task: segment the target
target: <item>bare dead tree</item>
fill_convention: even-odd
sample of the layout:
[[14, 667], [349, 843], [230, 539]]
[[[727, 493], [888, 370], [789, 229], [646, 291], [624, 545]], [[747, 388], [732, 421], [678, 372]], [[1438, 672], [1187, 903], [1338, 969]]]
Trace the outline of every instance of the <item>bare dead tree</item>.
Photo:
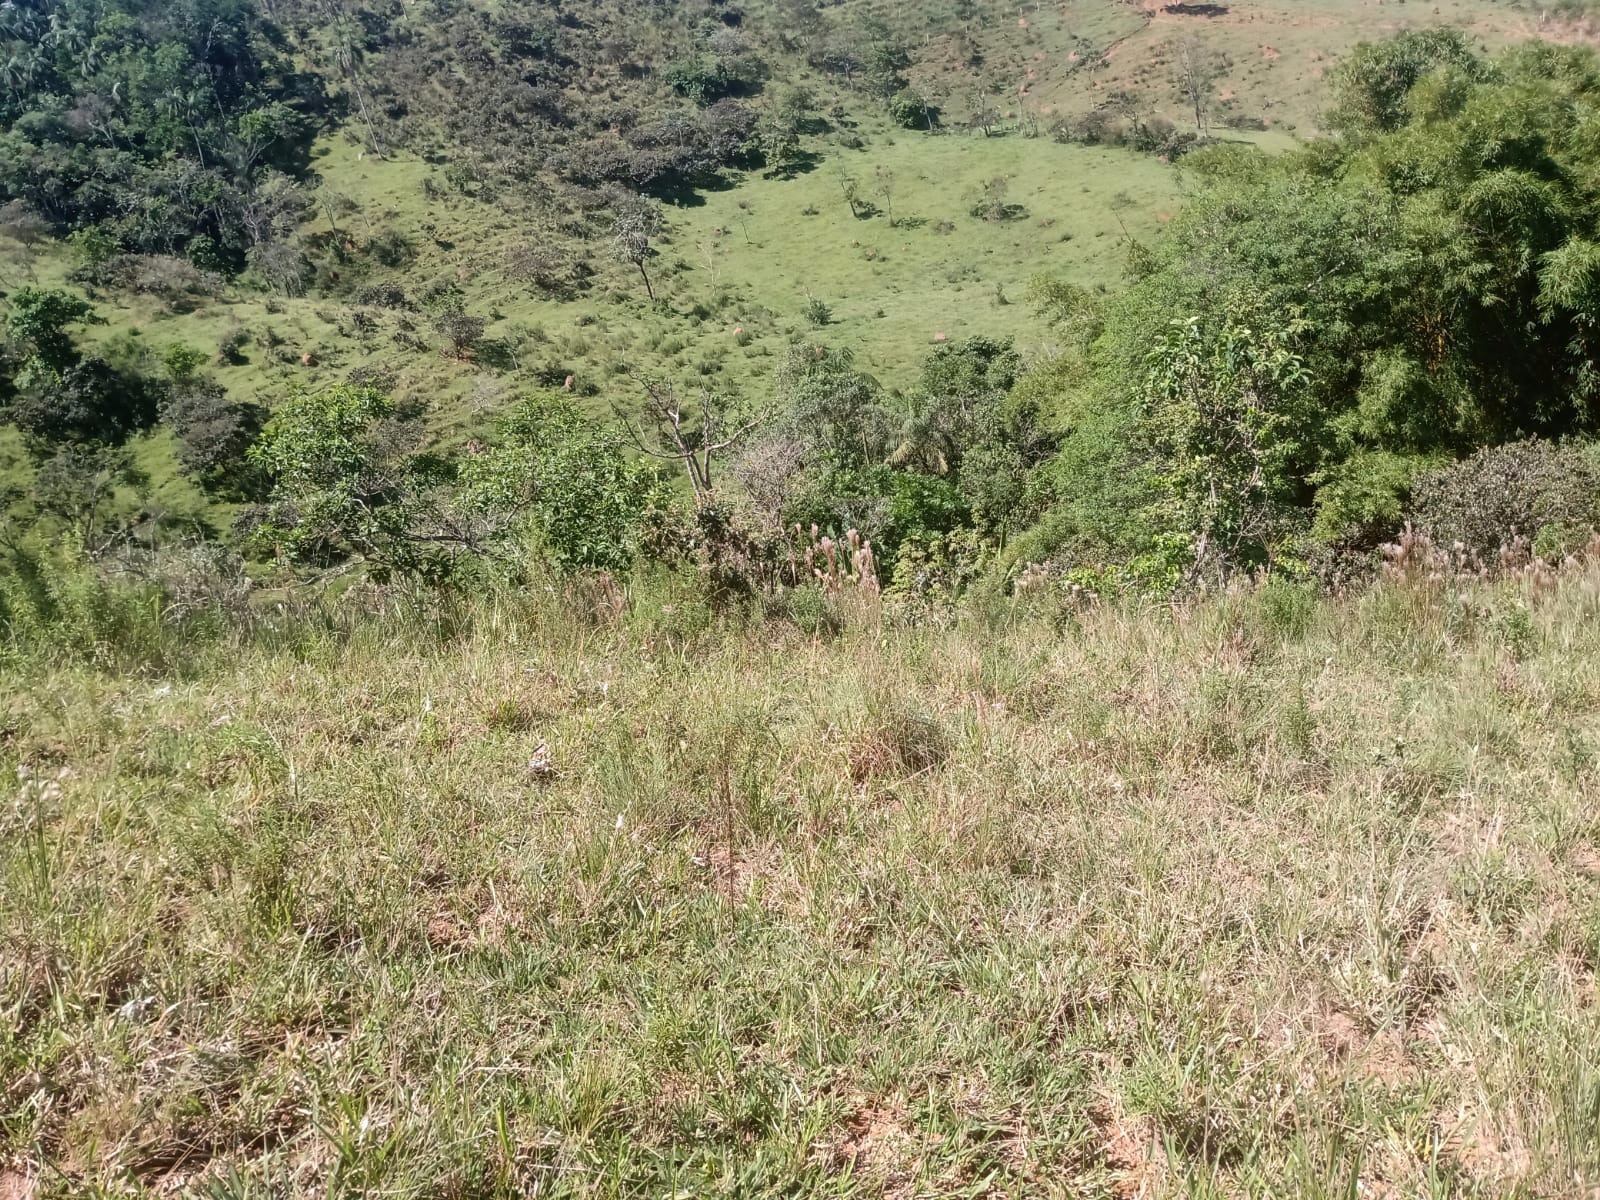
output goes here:
[[841, 165], [836, 170], [836, 179], [853, 219], [859, 217], [860, 188], [859, 181]]
[[980, 89], [976, 89], [969, 102], [968, 115], [968, 128], [982, 131], [985, 138], [992, 137], [1000, 120], [1000, 110], [987, 93]]
[[893, 229], [896, 225], [893, 202], [896, 188], [896, 179], [893, 171], [880, 164], [875, 168], [875, 177], [877, 185], [877, 192], [883, 199], [889, 226]]
[[694, 409], [685, 407], [671, 381], [641, 378], [644, 397], [641, 414], [637, 419], [614, 401], [612, 407], [629, 445], [648, 457], [681, 464], [691, 484], [698, 507], [707, 503], [714, 488], [714, 466], [721, 454], [735, 447], [769, 419], [769, 412], [753, 409], [735, 398], [703, 388]]
[[1211, 91], [1222, 70], [1221, 64], [1210, 50], [1192, 37], [1174, 41], [1174, 59], [1179, 87], [1192, 106], [1197, 132], [1204, 136], [1209, 134]]
[[620, 262], [631, 263], [640, 272], [652, 304], [656, 298], [647, 266], [649, 259], [656, 254], [651, 242], [662, 232], [665, 222], [659, 207], [644, 196], [628, 197], [616, 206], [611, 249], [613, 258]]

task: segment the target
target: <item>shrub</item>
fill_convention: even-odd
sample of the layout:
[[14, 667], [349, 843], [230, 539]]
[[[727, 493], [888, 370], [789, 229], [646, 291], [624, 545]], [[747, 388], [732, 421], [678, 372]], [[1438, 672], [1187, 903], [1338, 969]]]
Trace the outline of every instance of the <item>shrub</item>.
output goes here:
[[695, 60], [674, 65], [666, 74], [666, 82], [673, 92], [703, 107], [742, 90], [747, 86], [747, 81], [735, 67], [723, 60]]
[[289, 240], [263, 242], [251, 247], [246, 257], [250, 266], [267, 286], [276, 293], [287, 296], [298, 296], [305, 292], [313, 268], [297, 242]]
[[115, 254], [108, 257], [88, 259], [72, 271], [69, 277], [72, 281], [92, 286], [127, 290], [159, 297], [175, 307], [196, 297], [217, 296], [222, 286], [221, 277], [212, 272], [199, 269], [188, 260], [173, 257], [124, 254]]
[[939, 767], [948, 759], [951, 749], [948, 735], [936, 717], [893, 694], [885, 693], [871, 697], [862, 725], [847, 741], [845, 749], [850, 776], [857, 783], [900, 779]]
[[202, 351], [181, 343], [172, 343], [161, 351], [161, 360], [164, 368], [170, 379], [179, 384], [193, 379], [208, 357]]
[[186, 474], [210, 481], [237, 468], [264, 425], [265, 411], [253, 403], [232, 401], [219, 385], [200, 382], [178, 390], [162, 408], [162, 418], [178, 438], [178, 459]]
[[501, 420], [499, 446], [466, 460], [461, 471], [469, 508], [482, 513], [509, 515], [531, 522], [545, 555], [561, 569], [626, 570], [636, 555], [646, 510], [652, 502], [650, 478], [565, 397], [553, 395], [528, 399]]
[[409, 265], [416, 256], [415, 248], [409, 237], [397, 230], [384, 230], [373, 236], [366, 245], [367, 252], [380, 264], [386, 267], [397, 268]]
[[424, 286], [419, 294], [420, 303], [427, 311], [437, 313], [461, 311], [464, 303], [464, 293], [456, 281], [441, 275]]
[[527, 284], [539, 295], [554, 298], [568, 298], [591, 271], [588, 265], [559, 250], [532, 244], [524, 244], [512, 248], [506, 258], [506, 272], [509, 278]]
[[805, 318], [810, 325], [818, 328], [828, 325], [832, 319], [832, 312], [830, 306], [821, 300], [813, 297], [809, 299], [803, 310]]
[[85, 358], [24, 389], [10, 404], [6, 414], [26, 437], [45, 443], [80, 442], [120, 443], [133, 433], [149, 426], [155, 417], [160, 388], [156, 383], [132, 372], [118, 370], [102, 359]]
[[896, 124], [908, 129], [933, 130], [936, 112], [922, 94], [909, 87], [893, 95], [888, 102], [889, 114]]
[[483, 318], [460, 312], [445, 312], [438, 316], [434, 323], [435, 329], [449, 340], [454, 355], [458, 358], [464, 358], [481, 339], [487, 325]]
[[236, 365], [243, 361], [242, 351], [249, 341], [249, 333], [239, 326], [228, 330], [218, 339], [217, 360], [219, 364]]
[[356, 304], [389, 309], [405, 310], [413, 307], [403, 287], [393, 283], [380, 283], [367, 286], [358, 291], [355, 297]]
[[1556, 555], [1587, 537], [1600, 518], [1600, 452], [1594, 445], [1533, 440], [1483, 449], [1469, 458], [1417, 477], [1412, 492], [1412, 519], [1436, 544], [1461, 546], [1486, 560], [1519, 536], [1536, 542], [1543, 553]]

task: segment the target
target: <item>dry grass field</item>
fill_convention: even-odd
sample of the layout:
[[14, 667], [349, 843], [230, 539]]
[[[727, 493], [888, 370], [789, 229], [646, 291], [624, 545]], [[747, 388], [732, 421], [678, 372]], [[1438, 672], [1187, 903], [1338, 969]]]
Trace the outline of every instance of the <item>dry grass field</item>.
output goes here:
[[714, 616], [671, 583], [640, 584], [619, 603], [537, 590], [444, 611], [386, 608], [355, 623], [309, 616], [100, 668], [37, 659], [14, 663], [0, 687], [0, 753], [14, 782], [0, 816], [0, 1186], [3, 1195], [412, 1196], [1588, 1196], [1600, 1183], [1600, 817], [1595, 805], [1600, 723], [1600, 572], [1575, 569], [1553, 583], [1392, 583], [1333, 602], [1277, 585], [1172, 607], [1014, 608], [952, 627], [906, 628], [861, 605], [834, 635]]

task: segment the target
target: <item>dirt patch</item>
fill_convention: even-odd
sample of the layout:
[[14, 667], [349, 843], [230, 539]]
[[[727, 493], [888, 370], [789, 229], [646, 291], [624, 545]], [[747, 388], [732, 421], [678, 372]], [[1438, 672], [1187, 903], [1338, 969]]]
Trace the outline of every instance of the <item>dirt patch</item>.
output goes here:
[[737, 901], [754, 899], [764, 911], [800, 916], [809, 911], [808, 898], [800, 880], [785, 863], [777, 846], [770, 844], [730, 850], [724, 845], [716, 845], [692, 857], [692, 865], [704, 873], [708, 882], [720, 893]]
[[1315, 1023], [1315, 1032], [1318, 1043], [1331, 1058], [1339, 1062], [1346, 1062], [1361, 1050], [1367, 1040], [1366, 1035], [1360, 1024], [1349, 1014], [1339, 1010], [1331, 1010], [1321, 1015]]
[[16, 1166], [0, 1166], [0, 1200], [32, 1200], [37, 1192], [37, 1177], [30, 1172]]
[[912, 1196], [922, 1156], [922, 1141], [909, 1120], [903, 1096], [896, 1095], [862, 1102], [848, 1124], [843, 1139], [831, 1147], [830, 1160], [841, 1169], [847, 1168], [881, 1185], [883, 1196], [896, 1200]]
[[427, 942], [434, 951], [444, 953], [464, 950], [470, 948], [474, 940], [469, 929], [453, 914], [446, 912], [439, 912], [430, 917], [426, 931]]
[[1442, 1152], [1460, 1164], [1478, 1182], [1491, 1185], [1507, 1184], [1524, 1177], [1530, 1167], [1530, 1156], [1524, 1139], [1513, 1118], [1509, 1126], [1503, 1128], [1469, 1101], [1452, 1111], [1441, 1116], [1436, 1120]]
[[1588, 845], [1581, 845], [1574, 849], [1569, 857], [1570, 864], [1576, 872], [1592, 880], [1600, 881], [1600, 850]]
[[1353, 1016], [1339, 1009], [1327, 1009], [1312, 1020], [1312, 1032], [1330, 1061], [1376, 1082], [1389, 1086], [1401, 1084], [1414, 1076], [1414, 1068], [1408, 1057], [1403, 1039], [1397, 1031], [1370, 1032]]
[[1538, 20], [1502, 20], [1488, 19], [1477, 23], [1477, 27], [1516, 40], [1537, 39], [1561, 45], [1600, 45], [1600, 23], [1586, 19], [1567, 20], [1558, 17]]
[[1161, 1180], [1162, 1169], [1154, 1124], [1148, 1117], [1131, 1117], [1111, 1098], [1099, 1102], [1091, 1111], [1091, 1118], [1101, 1138], [1101, 1153], [1111, 1174], [1111, 1195], [1120, 1200], [1146, 1200], [1157, 1193]]
[[502, 884], [498, 889], [491, 882], [466, 889], [453, 897], [435, 896], [436, 902], [442, 899], [446, 903], [426, 918], [425, 934], [430, 947], [439, 954], [487, 948], [501, 950], [524, 930], [524, 913]]

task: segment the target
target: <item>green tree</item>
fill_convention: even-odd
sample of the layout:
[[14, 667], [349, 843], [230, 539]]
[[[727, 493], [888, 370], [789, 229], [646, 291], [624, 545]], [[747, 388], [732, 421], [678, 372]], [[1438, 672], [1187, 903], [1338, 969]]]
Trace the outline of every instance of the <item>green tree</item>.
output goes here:
[[[1023, 429], [1006, 411], [1005, 399], [1021, 372], [1021, 359], [1010, 342], [981, 336], [937, 347], [925, 362], [919, 383], [909, 396], [897, 443], [889, 462], [935, 475], [946, 475], [959, 470], [966, 450], [982, 445], [1012, 444]], [[1037, 447], [1014, 444], [1009, 447], [1019, 460], [1033, 461]]]
[[1293, 344], [1304, 325], [1295, 319], [1281, 325], [1261, 320], [1264, 314], [1240, 307], [1209, 323], [1195, 318], [1175, 322], [1148, 355], [1137, 440], [1161, 495], [1149, 514], [1151, 526], [1174, 555], [1173, 568], [1183, 570], [1183, 582], [1224, 578], [1232, 571], [1266, 563], [1300, 530], [1295, 510], [1293, 464], [1301, 457], [1297, 440], [1306, 428], [1307, 371]]
[[453, 355], [459, 359], [466, 359], [482, 339], [487, 324], [484, 318], [467, 314], [463, 312], [447, 311], [434, 318], [434, 328], [450, 342]]
[[786, 430], [802, 449], [802, 457], [813, 465], [851, 468], [881, 463], [888, 451], [894, 430], [894, 419], [882, 402], [882, 388], [876, 379], [855, 368], [853, 355], [848, 349], [832, 349], [816, 345], [804, 345], [793, 348], [778, 369], [776, 380], [778, 399], [785, 411], [783, 420]]
[[147, 480], [125, 448], [68, 446], [59, 449], [36, 466], [31, 498], [39, 511], [58, 520], [77, 545], [92, 552], [102, 550], [118, 487], [143, 485]]
[[[1062, 515], [1045, 518], [1058, 554], [1138, 553], [1149, 523], [1103, 521], [1091, 509], [1153, 514], [1149, 497], [1129, 503], [1152, 479], [1128, 472], [1151, 458], [1131, 398], [1150, 396], [1149, 349], [1170, 344], [1173, 319], [1194, 320], [1206, 345], [1223, 336], [1220, 313], [1260, 336], [1298, 313], [1292, 353], [1302, 362], [1293, 438], [1279, 441], [1269, 491], [1274, 511], [1341, 551], [1369, 548], [1394, 535], [1416, 474], [1487, 445], [1590, 434], [1600, 428], [1600, 265], [1593, 233], [1600, 215], [1600, 146], [1587, 133], [1584, 98], [1600, 87], [1600, 73], [1592, 56], [1548, 44], [1516, 48], [1487, 63], [1468, 57], [1455, 39], [1445, 37], [1374, 48], [1357, 71], [1360, 118], [1343, 134], [1281, 157], [1223, 146], [1191, 156], [1197, 194], [1159, 239], [1138, 245], [1133, 287], [1103, 300], [1056, 288], [1041, 294], [1073, 326], [1067, 364], [1028, 386], [1068, 427], [1060, 465], [1050, 471]], [[1209, 539], [1229, 557], [1233, 540], [1257, 557], [1273, 539], [1223, 533]], [[1196, 523], [1172, 520], [1176, 554], [1193, 555]]]
[[264, 427], [266, 412], [260, 405], [230, 399], [222, 387], [214, 382], [190, 377], [180, 384], [162, 406], [161, 418], [178, 439], [177, 456], [183, 471], [206, 487], [249, 494], [256, 482], [246, 468], [246, 455]]
[[920, 129], [931, 133], [935, 124], [937, 110], [924, 93], [906, 86], [888, 99], [888, 111], [895, 123], [906, 129]]
[[80, 361], [82, 357], [69, 330], [70, 326], [106, 323], [86, 300], [59, 290], [25, 286], [11, 295], [5, 327], [9, 338], [22, 349], [24, 356], [22, 379], [38, 373], [57, 377]]
[[815, 96], [806, 88], [790, 87], [783, 90], [762, 113], [756, 126], [756, 142], [770, 176], [790, 176], [804, 160], [801, 137], [815, 120]]
[[1335, 100], [1325, 119], [1330, 128], [1356, 134], [1383, 133], [1400, 128], [1410, 117], [1410, 92], [1424, 77], [1441, 68], [1453, 68], [1475, 77], [1483, 76], [1482, 64], [1458, 29], [1443, 28], [1404, 32], [1384, 42], [1359, 44], [1339, 69], [1334, 85]]
[[522, 402], [502, 419], [496, 445], [488, 452], [467, 458], [462, 465], [462, 481], [468, 504], [478, 511], [533, 530], [540, 550], [560, 569], [627, 570], [639, 553], [642, 530], [651, 507], [664, 503], [650, 473], [628, 460], [614, 440], [606, 438], [592, 421], [562, 396], [541, 396]]
[[298, 392], [280, 405], [247, 458], [272, 480], [272, 498], [254, 534], [258, 544], [277, 549], [292, 562], [324, 566], [343, 564], [363, 566], [378, 579], [404, 575], [442, 583], [475, 564], [502, 558], [503, 525], [461, 505], [452, 474], [434, 457], [417, 451], [415, 437], [392, 422], [393, 402], [379, 388], [341, 385], [321, 392]]

